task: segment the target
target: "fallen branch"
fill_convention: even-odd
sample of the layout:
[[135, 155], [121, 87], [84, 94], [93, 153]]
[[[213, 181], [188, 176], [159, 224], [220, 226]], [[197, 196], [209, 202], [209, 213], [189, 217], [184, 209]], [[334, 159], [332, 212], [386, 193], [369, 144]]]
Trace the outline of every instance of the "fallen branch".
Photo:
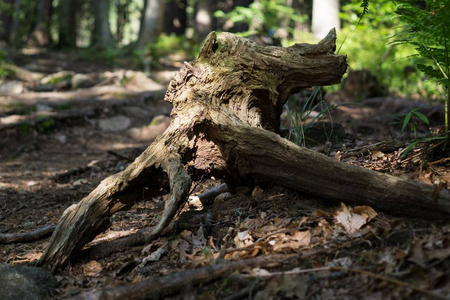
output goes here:
[[47, 225], [35, 230], [30, 232], [23, 233], [1, 234], [0, 235], [0, 243], [4, 244], [13, 243], [24, 243], [36, 241], [47, 237], [51, 235], [55, 229], [57, 227], [53, 225]]
[[165, 276], [157, 277], [151, 277], [139, 282], [113, 287], [108, 287], [87, 292], [81, 294], [71, 300], [82, 299], [88, 299], [92, 300], [99, 299], [105, 300], [120, 299], [148, 299], [156, 296], [160, 297], [171, 294], [180, 290], [183, 286], [201, 284], [225, 277], [236, 271], [240, 271], [246, 268], [259, 267], [276, 267], [280, 266], [286, 261], [298, 257], [303, 257], [303, 255], [294, 254], [296, 255], [275, 255], [253, 258], [245, 260], [233, 261], [224, 261], [217, 264], [213, 264], [200, 268], [177, 272]]
[[203, 206], [207, 206], [212, 204], [215, 198], [221, 194], [229, 191], [228, 187], [226, 183], [223, 183], [208, 190], [197, 196], [190, 196], [189, 199], [191, 201], [196, 201], [196, 200], [200, 201]]

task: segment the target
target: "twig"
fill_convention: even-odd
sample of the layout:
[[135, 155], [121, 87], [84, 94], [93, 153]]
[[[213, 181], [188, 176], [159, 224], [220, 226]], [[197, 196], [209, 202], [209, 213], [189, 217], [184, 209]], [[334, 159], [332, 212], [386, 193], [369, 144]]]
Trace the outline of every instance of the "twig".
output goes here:
[[450, 161], [450, 157], [446, 157], [448, 158], [445, 158], [429, 163], [429, 165], [433, 165], [443, 163], [449, 161]]
[[[276, 272], [260, 274], [256, 275], [259, 277], [270, 277], [284, 275], [292, 275], [299, 274], [316, 272], [327, 271], [332, 271], [332, 267], [317, 267], [319, 268], [301, 269], [294, 270], [282, 272]], [[255, 275], [251, 274], [244, 274], [241, 276], [246, 277], [255, 277]]]

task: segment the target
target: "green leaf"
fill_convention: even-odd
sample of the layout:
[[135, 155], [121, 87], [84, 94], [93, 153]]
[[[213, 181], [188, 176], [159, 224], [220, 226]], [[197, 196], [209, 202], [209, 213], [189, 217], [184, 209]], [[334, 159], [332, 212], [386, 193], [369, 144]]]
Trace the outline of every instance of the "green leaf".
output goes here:
[[449, 87], [450, 87], [450, 79], [441, 79], [439, 82], [443, 85]]
[[412, 113], [413, 113], [422, 120], [425, 124], [429, 125], [429, 121], [427, 117], [422, 113], [418, 111], [412, 111]]
[[406, 114], [404, 119], [402, 127], [402, 130], [403, 132], [410, 121], [411, 117], [412, 117], [412, 113], [410, 112]]
[[407, 153], [409, 153], [419, 142], [420, 141], [416, 141], [412, 143], [408, 145], [408, 146], [404, 151], [402, 154], [403, 159], [405, 156], [406, 158]]

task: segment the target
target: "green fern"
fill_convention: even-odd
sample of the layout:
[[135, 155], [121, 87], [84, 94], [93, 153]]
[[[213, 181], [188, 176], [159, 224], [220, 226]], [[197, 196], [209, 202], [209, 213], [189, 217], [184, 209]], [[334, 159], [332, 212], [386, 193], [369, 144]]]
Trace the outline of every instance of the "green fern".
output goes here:
[[445, 107], [445, 130], [447, 134], [447, 139], [450, 139], [449, 127], [450, 119], [450, 26], [450, 22], [447, 21], [450, 14], [450, 0], [441, 1], [429, 0], [425, 1], [426, 5], [424, 9], [419, 8], [411, 4], [410, 1], [402, 0], [402, 3], [398, 4], [396, 12], [401, 20], [405, 25], [403, 29], [397, 36], [397, 43], [405, 43], [414, 45], [417, 51], [417, 55], [429, 60], [429, 64], [421, 64], [416, 67], [429, 77], [445, 87], [447, 93]]
[[[355, 27], [352, 32], [352, 33], [356, 31], [366, 13], [370, 12], [369, 11], [369, 0], [363, 0], [361, 5], [359, 6], [363, 8], [363, 10], [359, 18]], [[344, 38], [338, 49], [336, 53], [340, 53], [340, 51], [348, 36], [348, 33]]]

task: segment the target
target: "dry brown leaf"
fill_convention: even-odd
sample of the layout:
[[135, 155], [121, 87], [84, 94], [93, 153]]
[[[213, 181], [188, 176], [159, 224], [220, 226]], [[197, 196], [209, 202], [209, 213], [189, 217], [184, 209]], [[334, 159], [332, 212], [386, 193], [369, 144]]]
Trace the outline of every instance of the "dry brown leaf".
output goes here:
[[[148, 262], [153, 262], [158, 261], [168, 252], [169, 246], [167, 239], [164, 239], [162, 243], [160, 243], [160, 246], [143, 259], [142, 263], [145, 265]], [[148, 250], [147, 253], [149, 252]]]
[[82, 266], [84, 276], [89, 277], [96, 277], [100, 276], [100, 273], [103, 269], [101, 265], [98, 261], [93, 260], [83, 265], [83, 268]]
[[385, 158], [385, 154], [381, 151], [378, 151], [376, 150], [372, 152], [372, 158], [375, 160], [379, 160]]
[[261, 196], [264, 192], [264, 191], [261, 187], [257, 186], [254, 187], [254, 188], [251, 196], [253, 197], [257, 197]]
[[341, 224], [345, 229], [349, 233], [353, 233], [360, 229], [364, 225], [369, 221], [374, 218], [377, 214], [373, 209], [367, 206], [363, 206], [355, 207], [355, 209], [349, 208], [343, 203], [341, 203], [341, 207], [336, 213], [336, 218], [337, 222]]
[[23, 255], [17, 255], [16, 257], [21, 260], [25, 261], [29, 261], [31, 262], [37, 260], [39, 260], [43, 253], [41, 252], [37, 252], [33, 250], [29, 252], [28, 252]]
[[367, 222], [371, 221], [373, 219], [377, 216], [377, 214], [375, 210], [368, 206], [356, 206], [355, 208], [351, 209], [350, 210], [352, 214], [357, 214], [368, 217], [367, 218]]
[[278, 237], [280, 238], [275, 239], [274, 244], [272, 240], [273, 245], [273, 249], [274, 251], [278, 251], [283, 250], [287, 248], [293, 249], [297, 249], [304, 246], [308, 246], [310, 244], [311, 238], [311, 233], [308, 231], [296, 231], [291, 235], [281, 234], [276, 237], [280, 236]]
[[248, 230], [245, 231], [239, 232], [237, 232], [239, 233], [235, 236], [234, 241], [237, 248], [243, 248], [253, 244], [253, 238], [250, 234]]

